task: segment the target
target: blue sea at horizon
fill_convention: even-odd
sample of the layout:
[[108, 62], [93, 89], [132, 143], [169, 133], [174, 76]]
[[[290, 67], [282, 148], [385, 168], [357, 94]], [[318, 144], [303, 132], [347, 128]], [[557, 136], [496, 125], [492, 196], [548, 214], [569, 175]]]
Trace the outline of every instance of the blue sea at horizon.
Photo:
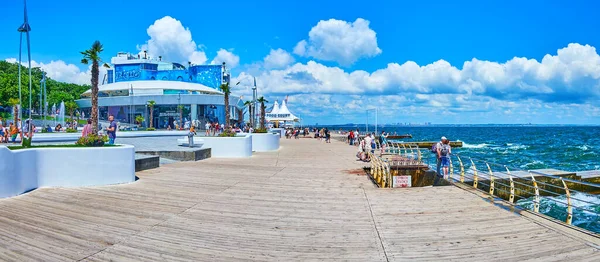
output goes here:
[[[596, 126], [512, 126], [446, 127], [433, 126], [429, 127], [379, 127], [378, 132], [385, 131], [391, 134], [411, 134], [413, 139], [401, 139], [405, 142], [428, 141], [438, 141], [443, 135], [452, 141], [463, 141], [463, 148], [453, 148], [453, 152], [488, 161], [526, 170], [547, 168], [551, 168], [573, 172], [577, 171], [600, 170], [600, 127]], [[334, 126], [330, 130], [348, 130], [355, 127], [346, 127]], [[372, 125], [368, 131], [374, 131]], [[365, 131], [364, 125], [359, 130]]]

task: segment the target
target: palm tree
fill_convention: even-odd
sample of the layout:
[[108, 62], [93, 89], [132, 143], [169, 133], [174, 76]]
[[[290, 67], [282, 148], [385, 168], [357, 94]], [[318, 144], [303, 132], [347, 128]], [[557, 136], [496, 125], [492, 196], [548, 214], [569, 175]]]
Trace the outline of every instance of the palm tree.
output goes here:
[[74, 113], [78, 106], [74, 101], [68, 101], [65, 103], [65, 107], [66, 109], [69, 113], [71, 120], [71, 124], [74, 120]]
[[[98, 135], [98, 94], [99, 90], [98, 86], [99, 80], [99, 65], [102, 61], [99, 54], [103, 51], [103, 46], [97, 39], [92, 45], [90, 49], [80, 52], [83, 56], [81, 63], [87, 65], [91, 61], [92, 65], [91, 72], [91, 105], [92, 103], [91, 111], [92, 129], [92, 133]], [[105, 62], [103, 66], [109, 69], [109, 67]]]
[[18, 120], [20, 116], [19, 115], [19, 111], [20, 111], [18, 106], [19, 104], [19, 99], [15, 98], [10, 98], [8, 102], [9, 105], [13, 106], [13, 114], [14, 120], [13, 120], [16, 125]]
[[153, 128], [153, 109], [156, 103], [154, 100], [149, 100], [148, 102], [147, 100], [147, 104], [150, 109], [150, 126], [148, 127]]
[[228, 81], [220, 86], [220, 88], [224, 94], [224, 98], [225, 114], [225, 126], [228, 127], [230, 126], [230, 118], [229, 99], [229, 95], [231, 91], [231, 89]]
[[252, 108], [252, 101], [245, 101], [243, 105], [248, 107], [249, 116], [249, 120], [250, 126], [254, 127], [253, 123], [253, 119], [252, 115], [253, 117]]
[[268, 101], [262, 96], [257, 99], [257, 102], [260, 102], [261, 106], [260, 117], [260, 127], [261, 129], [265, 129], [265, 109], [266, 111], [265, 103], [266, 103], [270, 102]]

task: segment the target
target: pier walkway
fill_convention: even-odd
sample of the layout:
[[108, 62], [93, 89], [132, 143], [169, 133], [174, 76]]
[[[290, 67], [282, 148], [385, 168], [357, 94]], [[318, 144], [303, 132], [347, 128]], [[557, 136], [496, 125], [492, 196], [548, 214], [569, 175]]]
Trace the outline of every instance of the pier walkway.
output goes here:
[[137, 173], [140, 179], [132, 184], [79, 188], [42, 188], [20, 196], [0, 200], [0, 260], [5, 261], [90, 261], [161, 260], [165, 261], [316, 260], [394, 261], [405, 260], [515, 261], [519, 260], [598, 261], [600, 254], [598, 239], [562, 225], [532, 216], [519, 215], [492, 204], [476, 194], [454, 186], [401, 189], [378, 189], [363, 175], [356, 175], [364, 163], [354, 160], [355, 148], [336, 141], [326, 144], [313, 139], [281, 140], [282, 148], [276, 153], [257, 153], [249, 159], [210, 159], [197, 162], [180, 162]]

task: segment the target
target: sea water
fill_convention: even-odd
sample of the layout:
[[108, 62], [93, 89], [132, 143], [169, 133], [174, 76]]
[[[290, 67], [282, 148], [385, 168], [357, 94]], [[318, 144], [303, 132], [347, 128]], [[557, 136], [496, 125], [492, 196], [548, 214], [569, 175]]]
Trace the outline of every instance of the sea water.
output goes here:
[[[392, 134], [411, 134], [413, 139], [401, 139], [405, 142], [424, 141], [438, 141], [443, 135], [452, 141], [463, 141], [463, 148], [452, 148], [453, 153], [459, 153], [463, 155], [526, 170], [548, 168], [574, 172], [590, 170], [600, 170], [600, 127], [596, 126], [490, 126], [470, 127], [463, 126], [459, 127], [378, 127], [378, 134], [383, 130]], [[573, 214], [573, 224], [592, 231], [600, 233], [600, 196], [582, 193], [572, 192]], [[540, 212], [562, 221], [566, 221], [566, 196], [560, 195], [553, 197], [542, 197], [540, 205]], [[516, 204], [523, 209], [533, 210], [533, 198], [519, 199]], [[329, 127], [333, 130], [343, 130], [356, 129], [357, 127], [337, 127]], [[365, 132], [365, 126], [358, 126], [361, 132]], [[374, 133], [374, 127], [370, 126], [369, 131]]]

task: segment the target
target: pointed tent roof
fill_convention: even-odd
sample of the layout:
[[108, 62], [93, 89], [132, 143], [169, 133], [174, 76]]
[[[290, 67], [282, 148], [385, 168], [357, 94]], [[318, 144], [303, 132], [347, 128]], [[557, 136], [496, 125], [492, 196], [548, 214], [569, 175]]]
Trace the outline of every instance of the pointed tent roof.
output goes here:
[[280, 112], [280, 108], [279, 105], [277, 101], [275, 101], [272, 109], [270, 113], [271, 114], [277, 114]]
[[295, 115], [291, 113], [287, 107], [287, 104], [285, 100], [283, 100], [281, 105], [279, 106], [279, 110], [275, 113], [272, 112], [266, 115], [267, 120], [270, 121], [294, 121], [298, 119]]
[[281, 105], [280, 109], [278, 113], [281, 114], [291, 114], [291, 113], [287, 107], [287, 105], [285, 100], [284, 99]]

